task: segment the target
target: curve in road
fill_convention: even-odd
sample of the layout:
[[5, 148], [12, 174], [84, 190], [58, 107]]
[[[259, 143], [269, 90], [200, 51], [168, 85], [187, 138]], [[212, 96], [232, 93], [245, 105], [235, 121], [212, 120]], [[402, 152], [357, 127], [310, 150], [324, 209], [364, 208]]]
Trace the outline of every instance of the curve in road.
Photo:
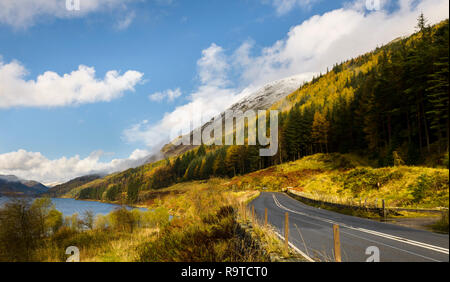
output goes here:
[[283, 193], [274, 193], [264, 192], [249, 204], [254, 206], [256, 215], [261, 218], [265, 215], [263, 210], [268, 209], [268, 221], [280, 234], [284, 234], [284, 220], [285, 212], [289, 212], [289, 243], [300, 251], [316, 261], [334, 261], [333, 248], [333, 224], [340, 225], [340, 237], [342, 261], [353, 262], [363, 262], [373, 255], [373, 250], [379, 250], [379, 257], [381, 262], [432, 262], [449, 261], [449, 236], [405, 227], [346, 215], [305, 205]]

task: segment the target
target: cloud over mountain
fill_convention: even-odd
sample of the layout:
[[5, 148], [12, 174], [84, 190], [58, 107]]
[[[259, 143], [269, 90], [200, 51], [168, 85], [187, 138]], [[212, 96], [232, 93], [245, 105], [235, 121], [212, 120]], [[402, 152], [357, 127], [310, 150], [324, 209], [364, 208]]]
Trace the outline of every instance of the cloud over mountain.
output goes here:
[[25, 179], [33, 179], [45, 183], [60, 182], [64, 182], [79, 176], [98, 173], [110, 173], [124, 170], [142, 164], [150, 152], [145, 150], [135, 150], [128, 158], [118, 159], [114, 159], [108, 162], [102, 162], [101, 157], [105, 154], [101, 151], [94, 152], [84, 158], [77, 155], [69, 158], [63, 157], [51, 160], [47, 158], [39, 152], [31, 152], [21, 149], [17, 151], [3, 154], [0, 154], [0, 174], [9, 175], [15, 175]]
[[[205, 122], [242, 98], [270, 82], [295, 75], [301, 76], [307, 81], [320, 72], [324, 72], [336, 63], [347, 60], [359, 54], [363, 54], [398, 37], [413, 33], [418, 15], [423, 12], [432, 24], [448, 17], [449, 0], [424, 0], [418, 1], [400, 0], [398, 9], [391, 13], [382, 9], [378, 11], [366, 11], [365, 1], [357, 0], [340, 8], [320, 15], [316, 15], [290, 29], [285, 38], [280, 39], [270, 46], [264, 47], [260, 53], [255, 53], [254, 48], [255, 42], [251, 40], [244, 42], [235, 50], [229, 51], [214, 43], [202, 51], [202, 56], [197, 62], [197, 73], [200, 83], [199, 87], [188, 96], [189, 102], [168, 113], [158, 122], [150, 123], [146, 120], [131, 126], [124, 131], [124, 138], [129, 142], [138, 142], [154, 147], [169, 139], [170, 128], [178, 127], [189, 128], [189, 122], [200, 111]], [[307, 4], [312, 1], [281, 1], [273, 1], [281, 5]], [[230, 79], [231, 74], [238, 79]]]

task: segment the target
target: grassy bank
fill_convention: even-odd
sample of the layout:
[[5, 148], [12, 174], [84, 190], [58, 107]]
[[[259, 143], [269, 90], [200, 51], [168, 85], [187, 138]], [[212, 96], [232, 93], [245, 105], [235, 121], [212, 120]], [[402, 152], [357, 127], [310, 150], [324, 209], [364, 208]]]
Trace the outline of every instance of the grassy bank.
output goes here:
[[[402, 166], [375, 168], [370, 160], [353, 155], [331, 154], [317, 154], [294, 161], [234, 178], [226, 184], [234, 189], [254, 189], [258, 191], [284, 191], [287, 186], [301, 192], [305, 197], [319, 201], [347, 205], [381, 206], [381, 200], [384, 199], [387, 207], [397, 207], [425, 209], [444, 208], [449, 206], [449, 170], [445, 169], [411, 166]], [[388, 217], [392, 223], [397, 223], [401, 224], [401, 220], [407, 218], [411, 227], [447, 233], [449, 229], [448, 220], [448, 213], [441, 215], [434, 213], [400, 211], [389, 213]], [[380, 214], [362, 209], [356, 209], [319, 204], [309, 204], [317, 207], [349, 215], [380, 220]], [[434, 223], [426, 223], [425, 218]], [[416, 217], [417, 223], [413, 222]]]
[[311, 196], [311, 198], [345, 203], [357, 203], [361, 202], [373, 203], [378, 199], [378, 204], [384, 198], [389, 206], [419, 208], [449, 207], [449, 170], [423, 167], [403, 166], [376, 168], [370, 166], [370, 162], [353, 155], [327, 154], [318, 154], [305, 158], [234, 178], [230, 181], [229, 185], [235, 188], [280, 191], [284, 188], [291, 187]]

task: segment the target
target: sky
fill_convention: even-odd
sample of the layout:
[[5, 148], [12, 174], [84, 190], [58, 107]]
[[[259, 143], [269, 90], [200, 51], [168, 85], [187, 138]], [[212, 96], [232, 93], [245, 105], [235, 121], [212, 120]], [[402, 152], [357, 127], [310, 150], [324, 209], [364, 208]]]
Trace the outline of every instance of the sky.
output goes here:
[[124, 170], [135, 165], [169, 141], [171, 128], [186, 122], [193, 113], [201, 111], [205, 121], [269, 82], [298, 74], [306, 81], [335, 64], [372, 50], [401, 36], [407, 36], [415, 31], [416, 18], [422, 11], [431, 25], [448, 17], [449, 0], [355, 0], [337, 1], [313, 0], [69, 0], [0, 0], [0, 174], [9, 174], [46, 183], [60, 183], [82, 175], [101, 172], [108, 173]]

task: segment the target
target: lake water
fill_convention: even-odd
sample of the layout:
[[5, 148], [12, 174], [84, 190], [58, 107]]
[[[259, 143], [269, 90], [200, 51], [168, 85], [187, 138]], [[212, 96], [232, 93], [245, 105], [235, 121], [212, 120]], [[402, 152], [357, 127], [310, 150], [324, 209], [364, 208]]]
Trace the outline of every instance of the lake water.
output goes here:
[[[118, 205], [98, 202], [92, 201], [82, 201], [73, 199], [51, 198], [52, 202], [55, 206], [56, 209], [63, 213], [64, 216], [70, 216], [76, 213], [80, 215], [85, 211], [88, 210], [92, 211], [95, 215], [100, 214], [106, 215], [107, 214], [115, 209], [121, 207]], [[6, 202], [8, 201], [8, 197], [0, 197], [0, 207]], [[145, 211], [145, 208], [139, 208], [140, 210]]]

